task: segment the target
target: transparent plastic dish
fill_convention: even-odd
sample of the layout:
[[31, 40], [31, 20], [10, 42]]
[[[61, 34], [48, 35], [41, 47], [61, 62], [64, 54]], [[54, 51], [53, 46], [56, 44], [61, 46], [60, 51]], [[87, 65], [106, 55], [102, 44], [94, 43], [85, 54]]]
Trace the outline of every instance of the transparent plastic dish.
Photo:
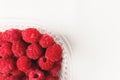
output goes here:
[[42, 26], [38, 24], [28, 23], [27, 21], [27, 23], [19, 21], [18, 19], [18, 21], [14, 20], [15, 21], [11, 20], [9, 20], [3, 19], [5, 20], [0, 20], [0, 31], [4, 31], [11, 28], [22, 29], [28, 28], [31, 27], [36, 28], [42, 33], [46, 33], [52, 36], [53, 36], [54, 39], [56, 43], [60, 44], [62, 46], [63, 50], [63, 55], [62, 68], [60, 72], [60, 80], [71, 80], [71, 52], [72, 52], [70, 44], [66, 37], [62, 35], [62, 34], [58, 32], [59, 33], [54, 33], [54, 29], [53, 32], [51, 29], [51, 31]]

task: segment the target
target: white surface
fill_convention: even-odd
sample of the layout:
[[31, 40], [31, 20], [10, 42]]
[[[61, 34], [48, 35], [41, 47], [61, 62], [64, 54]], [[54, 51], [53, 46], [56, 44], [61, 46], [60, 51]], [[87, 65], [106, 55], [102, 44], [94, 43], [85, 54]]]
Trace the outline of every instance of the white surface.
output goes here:
[[0, 17], [4, 18], [19, 18], [24, 19], [22, 18], [29, 19], [35, 19], [34, 21], [35, 23], [37, 19], [37, 22], [41, 24], [57, 31], [61, 32], [67, 36], [70, 41], [73, 48], [72, 59], [72, 80], [120, 80], [120, 4], [119, 6], [120, 2], [119, 0], [18, 0], [0, 0]]

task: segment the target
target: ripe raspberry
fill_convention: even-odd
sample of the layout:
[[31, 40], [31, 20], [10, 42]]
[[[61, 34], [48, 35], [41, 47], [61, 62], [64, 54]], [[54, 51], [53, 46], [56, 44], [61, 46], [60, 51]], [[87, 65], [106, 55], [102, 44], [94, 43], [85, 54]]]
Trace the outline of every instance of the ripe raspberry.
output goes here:
[[8, 76], [4, 79], [7, 80], [22, 80], [16, 76]]
[[42, 48], [36, 43], [31, 43], [33, 44], [29, 45], [26, 51], [28, 57], [35, 60], [39, 58], [42, 54]]
[[20, 57], [17, 61], [17, 65], [18, 69], [24, 72], [28, 70], [31, 66], [31, 64], [32, 64], [30, 59], [28, 57], [24, 56]]
[[0, 80], [5, 80], [6, 77], [2, 75], [0, 75]]
[[10, 30], [6, 30], [5, 33], [4, 31], [2, 36], [3, 40], [10, 42], [21, 40], [21, 31], [17, 29], [8, 29]]
[[3, 32], [0, 32], [0, 42], [2, 39]]
[[44, 80], [45, 78], [44, 73], [42, 71], [38, 70], [34, 70], [30, 72], [29, 75], [29, 80]]
[[60, 59], [60, 60], [56, 62], [57, 65], [61, 65], [63, 58]]
[[0, 38], [2, 38], [2, 33], [4, 32], [0, 32]]
[[24, 72], [23, 72], [19, 70], [15, 70], [11, 73], [14, 77], [15, 76], [19, 78], [24, 77], [25, 76]]
[[[2, 35], [3, 32], [0, 32], [0, 36], [3, 36]], [[0, 38], [1, 38], [1, 37], [0, 37]]]
[[[62, 57], [62, 49], [60, 45], [55, 43], [53, 38], [47, 34], [42, 35], [37, 29], [33, 28], [29, 28], [22, 31], [17, 29], [13, 29], [7, 30], [4, 32], [0, 32], [0, 80], [59, 80], [59, 72], [61, 67]], [[28, 43], [23, 42], [25, 41], [28, 42]], [[24, 41], [22, 41], [22, 37], [23, 39]], [[42, 68], [42, 72], [41, 70]], [[46, 79], [45, 77], [46, 75]], [[29, 44], [29, 47], [28, 45]], [[45, 56], [42, 56], [43, 55]]]
[[54, 63], [47, 59], [43, 56], [44, 57], [41, 57], [38, 61], [38, 65], [39, 65], [41, 69], [46, 70], [50, 70], [53, 66]]
[[3, 40], [3, 32], [0, 32], [0, 46], [1, 48], [2, 44], [7, 42], [8, 41]]
[[12, 55], [11, 45], [12, 47], [11, 43], [5, 42], [1, 41], [3, 42], [0, 42], [1, 47], [0, 48], [0, 56], [3, 57], [7, 57]]
[[28, 46], [24, 43], [26, 42], [20, 41], [14, 41], [12, 46], [12, 50], [15, 57], [20, 57], [24, 55], [25, 55], [25, 52], [27, 51], [25, 51], [27, 47]]
[[41, 38], [39, 42], [40, 45], [44, 48], [46, 48], [54, 44], [54, 39], [50, 36], [46, 34], [44, 34]]
[[15, 62], [12, 58], [8, 58], [4, 59], [6, 58], [1, 58], [0, 61], [0, 72], [3, 73], [8, 73], [14, 70], [15, 68]]
[[55, 64], [51, 70], [50, 69], [50, 74], [55, 77], [58, 77], [59, 76], [60, 68], [61, 70], [61, 65], [59, 64]]
[[25, 76], [20, 80], [28, 80], [30, 79], [26, 76]]
[[46, 80], [59, 80], [59, 78], [58, 77], [54, 77], [50, 75], [49, 74], [46, 78]]
[[31, 68], [26, 71], [25, 74], [28, 75], [29, 75], [30, 72], [34, 70], [39, 69], [39, 66], [37, 65], [32, 64]]
[[59, 44], [55, 44], [47, 48], [45, 56], [46, 58], [53, 62], [59, 61], [62, 57], [62, 49], [60, 45]]
[[37, 29], [33, 28], [28, 28], [24, 30], [23, 29], [22, 34], [23, 40], [30, 43], [37, 42], [38, 42], [41, 36], [41, 35]]

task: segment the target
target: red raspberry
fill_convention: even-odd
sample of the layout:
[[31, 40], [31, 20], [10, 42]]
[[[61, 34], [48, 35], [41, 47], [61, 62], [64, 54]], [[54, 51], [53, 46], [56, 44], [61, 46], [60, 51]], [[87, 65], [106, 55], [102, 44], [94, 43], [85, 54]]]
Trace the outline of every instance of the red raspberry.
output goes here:
[[44, 73], [42, 71], [38, 70], [34, 70], [30, 72], [29, 75], [29, 80], [44, 80], [45, 78]]
[[23, 74], [25, 73], [19, 70], [16, 70], [11, 73], [14, 77], [15, 76], [20, 77], [18, 78], [24, 77], [25, 74]]
[[20, 41], [14, 41], [12, 46], [12, 50], [15, 57], [20, 57], [24, 55], [25, 55], [25, 52], [27, 51], [25, 51], [27, 47], [28, 46], [24, 43], [26, 42]]
[[2, 38], [2, 36], [3, 32], [0, 32], [0, 38]]
[[60, 60], [56, 62], [56, 64], [61, 65], [63, 58], [60, 59]]
[[1, 41], [3, 42], [0, 42], [1, 45], [0, 50], [0, 56], [3, 57], [7, 57], [12, 55], [11, 45], [12, 47], [11, 43], [5, 42]]
[[1, 37], [3, 32], [0, 32], [0, 39]]
[[[15, 75], [11, 74], [14, 72], [10, 73], [1, 75], [5, 78], [2, 80], [21, 80], [23, 76], [16, 75], [14, 74]], [[0, 80], [1, 80], [1, 79], [0, 78]]]
[[0, 32], [0, 40], [2, 40], [2, 38], [3, 32]]
[[25, 74], [28, 75], [29, 75], [30, 72], [34, 70], [39, 69], [39, 66], [37, 65], [32, 64], [31, 68], [26, 71]]
[[7, 30], [3, 33], [2, 37], [4, 41], [5, 40], [9, 42], [11, 42], [21, 40], [21, 31], [17, 29], [9, 29], [11, 30]]
[[4, 79], [7, 80], [22, 80], [16, 76], [8, 76]]
[[24, 80], [28, 80], [30, 79], [26, 76], [25, 76], [21, 79]]
[[15, 68], [15, 61], [11, 58], [6, 58], [8, 59], [2, 58], [0, 60], [0, 72], [3, 73], [8, 73], [14, 70]]
[[23, 40], [30, 43], [37, 42], [38, 42], [41, 36], [41, 35], [37, 29], [33, 28], [28, 28], [24, 30], [23, 29], [22, 34]]
[[3, 46], [1, 45], [7, 41], [4, 41], [2, 35], [3, 37], [3, 32], [0, 32], [0, 46]]
[[31, 43], [33, 44], [29, 45], [26, 51], [28, 57], [35, 60], [39, 58], [42, 54], [42, 48], [36, 43]]
[[38, 61], [38, 65], [39, 65], [41, 69], [46, 70], [50, 70], [53, 66], [54, 63], [47, 59], [43, 56], [44, 57], [41, 57]]
[[60, 45], [59, 44], [55, 44], [47, 48], [45, 56], [46, 58], [53, 62], [59, 61], [62, 57], [62, 49]]
[[54, 44], [54, 39], [50, 36], [46, 34], [44, 34], [41, 38], [39, 42], [40, 45], [44, 48], [46, 48]]
[[61, 70], [61, 65], [59, 64], [55, 64], [51, 70], [50, 69], [50, 74], [55, 77], [58, 77], [59, 76], [60, 68]]
[[[60, 45], [59, 44], [55, 44], [54, 40], [50, 35], [46, 34], [42, 35], [37, 29], [33, 28], [29, 28], [22, 31], [17, 29], [13, 29], [7, 30], [4, 32], [0, 32], [0, 80], [59, 80], [59, 72], [61, 68], [62, 56], [62, 49]], [[28, 43], [23, 42], [25, 41], [28, 42]], [[22, 41], [22, 37], [23, 39], [24, 41]], [[41, 68], [42, 70], [42, 71], [40, 70]], [[13, 55], [14, 53], [14, 57]], [[46, 75], [46, 79], [45, 77]], [[29, 47], [28, 45], [29, 44]], [[45, 56], [42, 56], [43, 55]]]
[[5, 80], [6, 77], [2, 75], [0, 75], [0, 80]]
[[58, 77], [54, 77], [50, 75], [49, 74], [46, 78], [46, 80], [59, 80], [59, 78]]
[[32, 64], [30, 59], [28, 57], [24, 56], [20, 57], [17, 61], [17, 65], [18, 69], [24, 72], [28, 70], [31, 66], [31, 64]]

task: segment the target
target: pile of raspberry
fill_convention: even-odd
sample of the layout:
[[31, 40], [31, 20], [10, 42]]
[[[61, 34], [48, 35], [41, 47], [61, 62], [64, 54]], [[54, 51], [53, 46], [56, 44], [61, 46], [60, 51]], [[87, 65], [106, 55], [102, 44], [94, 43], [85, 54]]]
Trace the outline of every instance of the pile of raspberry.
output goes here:
[[28, 28], [23, 30], [15, 29], [10, 29], [3, 32], [0, 32], [0, 80], [59, 80], [59, 75], [61, 67], [62, 57], [62, 50], [61, 46], [54, 41], [53, 37], [48, 34], [43, 34], [39, 32], [36, 28]]

